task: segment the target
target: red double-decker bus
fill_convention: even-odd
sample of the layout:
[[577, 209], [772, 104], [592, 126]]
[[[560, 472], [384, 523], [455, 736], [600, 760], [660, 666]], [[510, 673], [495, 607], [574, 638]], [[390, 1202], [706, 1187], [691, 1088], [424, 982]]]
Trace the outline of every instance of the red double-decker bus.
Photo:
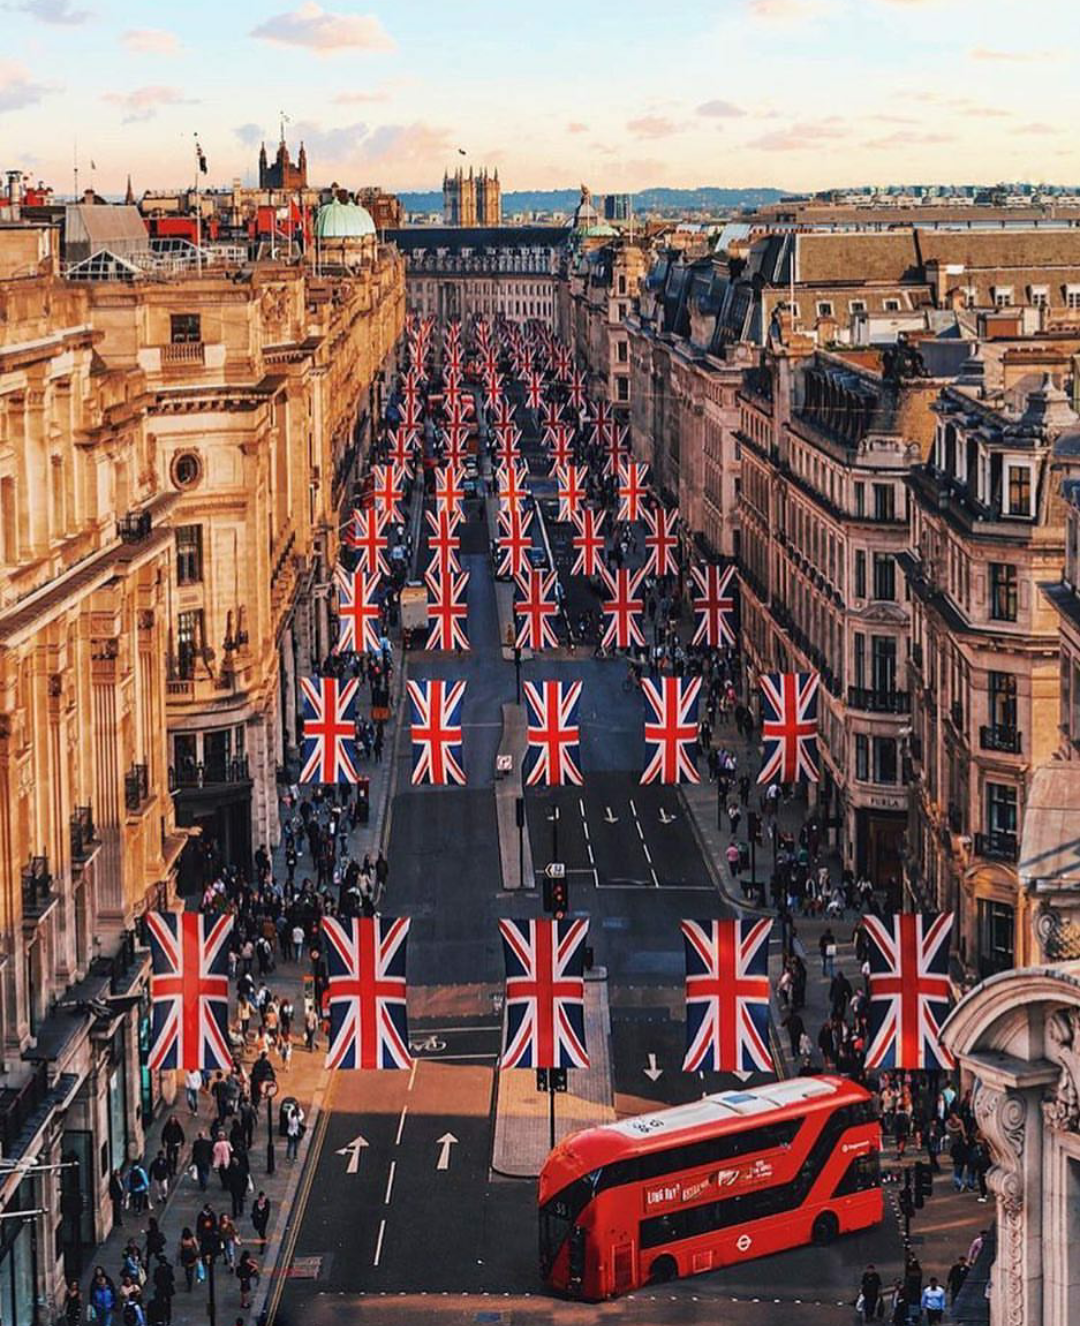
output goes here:
[[549, 1286], [574, 1298], [598, 1301], [656, 1282], [705, 1271], [813, 1242], [826, 1245], [839, 1235], [878, 1224], [884, 1214], [879, 1169], [881, 1136], [870, 1093], [842, 1077], [793, 1078], [773, 1085], [712, 1095], [690, 1104], [579, 1132], [564, 1139], [549, 1156], [539, 1178], [541, 1274]]

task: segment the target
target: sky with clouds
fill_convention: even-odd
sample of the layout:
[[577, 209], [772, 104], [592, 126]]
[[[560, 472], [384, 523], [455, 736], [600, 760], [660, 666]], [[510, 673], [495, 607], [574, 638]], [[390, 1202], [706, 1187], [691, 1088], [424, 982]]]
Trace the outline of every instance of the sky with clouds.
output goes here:
[[209, 160], [211, 184], [252, 178], [259, 141], [276, 142], [280, 114], [289, 117], [289, 140], [306, 140], [312, 181], [409, 189], [439, 187], [443, 168], [465, 162], [498, 166], [504, 189], [571, 187], [583, 180], [602, 192], [657, 185], [772, 186], [801, 189], [860, 183], [1022, 180], [1080, 182], [1080, 86], [1074, 76], [1080, 35], [1075, 0], [644, 0], [552, 0], [529, 6], [498, 0], [236, 0], [164, 6], [129, 0], [0, 0], [6, 41], [0, 59], [0, 167], [19, 167], [69, 191], [76, 153], [85, 183], [93, 159], [98, 190], [121, 191], [130, 170], [136, 189], [179, 186], [192, 179], [195, 132]]

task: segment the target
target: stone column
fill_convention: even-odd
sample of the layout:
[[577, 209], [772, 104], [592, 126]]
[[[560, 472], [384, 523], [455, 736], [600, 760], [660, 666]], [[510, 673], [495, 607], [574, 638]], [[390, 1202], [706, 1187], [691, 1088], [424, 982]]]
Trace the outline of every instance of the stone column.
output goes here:
[[291, 624], [284, 629], [280, 646], [281, 654], [281, 679], [284, 709], [286, 756], [297, 748], [296, 714], [297, 706], [296, 661]]

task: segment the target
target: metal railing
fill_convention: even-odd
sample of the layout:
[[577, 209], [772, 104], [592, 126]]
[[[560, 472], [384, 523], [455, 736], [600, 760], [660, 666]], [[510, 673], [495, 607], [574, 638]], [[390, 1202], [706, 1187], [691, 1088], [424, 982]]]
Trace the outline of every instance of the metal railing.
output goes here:
[[250, 780], [249, 762], [247, 755], [233, 759], [191, 763], [169, 767], [169, 791], [195, 788], [200, 789], [208, 786], [233, 784]]
[[23, 916], [32, 918], [40, 915], [51, 901], [53, 879], [49, 871], [48, 856], [31, 857], [30, 864], [23, 869], [21, 877], [23, 908]]
[[117, 535], [123, 543], [137, 543], [148, 537], [152, 529], [152, 517], [150, 511], [128, 511], [117, 523]]
[[910, 712], [911, 704], [910, 691], [879, 689], [854, 686], [848, 686], [848, 707], [874, 713], [895, 714], [906, 714]]
[[70, 819], [70, 835], [71, 853], [73, 861], [78, 862], [86, 860], [95, 841], [95, 832], [91, 805], [75, 807]]
[[148, 775], [148, 767], [144, 764], [134, 764], [125, 776], [124, 783], [125, 807], [130, 812], [137, 812], [149, 796]]
[[1019, 841], [1017, 833], [1002, 831], [975, 834], [975, 851], [976, 855], [996, 860], [1017, 862], [1019, 854]]
[[1009, 727], [994, 725], [982, 725], [980, 729], [980, 744], [983, 749], [999, 752], [1015, 754], [1020, 754], [1022, 743], [1021, 739], [1022, 735], [1016, 727]]

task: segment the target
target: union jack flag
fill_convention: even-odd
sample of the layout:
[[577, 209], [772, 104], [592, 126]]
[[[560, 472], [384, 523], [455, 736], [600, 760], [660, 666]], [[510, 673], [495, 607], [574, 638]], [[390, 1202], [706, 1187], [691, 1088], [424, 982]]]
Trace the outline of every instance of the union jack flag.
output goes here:
[[602, 642], [605, 648], [629, 649], [633, 646], [644, 647], [645, 643], [639, 620], [643, 607], [643, 600], [636, 595], [644, 573], [623, 567], [612, 573], [602, 566], [601, 571], [611, 596], [602, 605], [603, 612], [609, 619], [603, 635]]
[[406, 685], [411, 705], [411, 733], [413, 749], [412, 783], [440, 785], [453, 784], [463, 785], [467, 782], [463, 765], [461, 711], [466, 688], [466, 681], [431, 680], [424, 682], [409, 680]]
[[544, 436], [544, 441], [551, 449], [551, 458], [556, 469], [570, 464], [572, 459], [574, 432], [572, 425], [563, 423], [556, 423], [547, 429]]
[[525, 468], [514, 463], [498, 467], [496, 474], [497, 488], [500, 511], [519, 507], [527, 493], [527, 472]]
[[637, 462], [630, 462], [619, 467], [620, 482], [618, 492], [620, 501], [619, 520], [635, 523], [640, 519], [643, 501], [647, 493], [647, 481], [648, 466]]
[[534, 371], [529, 376], [527, 384], [526, 399], [528, 407], [534, 411], [538, 411], [543, 401], [543, 378], [539, 372]]
[[356, 679], [340, 680], [334, 677], [301, 678], [301, 694], [303, 709], [302, 758], [301, 782], [357, 783], [354, 703], [359, 684]]
[[557, 403], [551, 400], [545, 399], [540, 402], [540, 424], [546, 430], [555, 426], [558, 421], [559, 415], [559, 407]]
[[649, 679], [642, 680], [642, 692], [652, 712], [652, 721], [646, 721], [644, 728], [645, 742], [655, 748], [641, 777], [642, 784], [658, 781], [665, 784], [674, 784], [684, 781], [698, 784], [700, 777], [694, 763], [691, 747], [698, 739], [697, 706], [701, 678], [662, 677], [657, 683]]
[[584, 951], [588, 930], [588, 919], [541, 918], [526, 920], [500, 919], [500, 924], [506, 968], [506, 998], [502, 1068], [557, 1068], [588, 1067], [584, 1019]]
[[772, 920], [723, 919], [702, 921], [686, 920], [682, 922], [686, 962], [687, 1045], [683, 1071], [756, 1072], [775, 1072], [768, 1044], [769, 997], [768, 954]]
[[644, 542], [648, 553], [646, 569], [659, 577], [675, 573], [677, 569], [675, 550], [678, 545], [678, 539], [675, 533], [675, 527], [678, 517], [677, 511], [659, 508], [653, 512], [647, 509], [642, 512], [648, 529]]
[[228, 1037], [228, 955], [226, 942], [232, 930], [233, 916], [214, 917], [197, 912], [146, 912], [146, 918], [152, 956], [150, 991], [152, 1002], [151, 1045], [148, 1064], [151, 1071], [166, 1069], [187, 1070], [228, 1069], [233, 1057]]
[[428, 608], [428, 617], [431, 624], [426, 646], [427, 650], [469, 650], [469, 644], [465, 629], [468, 612], [466, 594], [470, 573], [434, 575], [429, 571], [425, 577], [429, 597]]
[[376, 596], [379, 583], [379, 576], [370, 576], [360, 570], [349, 572], [339, 565], [334, 574], [338, 590], [339, 637], [334, 649], [335, 654], [343, 651], [361, 653], [380, 650], [380, 625], [381, 608]]
[[397, 472], [410, 476], [412, 472], [411, 466], [416, 438], [415, 428], [403, 426], [390, 432], [390, 461]]
[[609, 445], [617, 427], [611, 408], [606, 401], [600, 401], [595, 408], [595, 414], [593, 418], [593, 431], [592, 440], [594, 444], [602, 446]]
[[568, 402], [573, 409], [580, 412], [585, 408], [585, 389], [586, 385], [584, 373], [576, 369], [570, 374], [568, 390]]
[[465, 495], [463, 485], [463, 471], [461, 466], [455, 463], [449, 463], [435, 472], [435, 499], [437, 511], [446, 513], [456, 519], [462, 516]]
[[389, 463], [374, 465], [372, 472], [374, 480], [374, 497], [375, 507], [384, 518], [394, 522], [401, 521], [401, 505], [404, 499], [402, 488], [402, 480], [404, 476], [404, 469]]
[[629, 453], [626, 441], [629, 431], [624, 427], [618, 427], [611, 424], [611, 434], [604, 466], [604, 475], [618, 474], [624, 459]]
[[460, 573], [461, 568], [456, 554], [460, 546], [460, 537], [457, 533], [460, 515], [451, 515], [447, 508], [440, 507], [436, 512], [426, 511], [427, 521], [431, 531], [428, 538], [428, 547], [431, 553], [431, 569], [440, 575]]
[[869, 1035], [865, 1066], [872, 1070], [954, 1069], [956, 1061], [941, 1039], [941, 1028], [950, 1008], [949, 953], [953, 914], [904, 913], [882, 918], [867, 914], [861, 921], [870, 945]]
[[518, 648], [536, 650], [559, 647], [554, 627], [554, 619], [560, 608], [554, 594], [556, 575], [554, 571], [546, 572], [534, 567], [528, 567], [523, 574], [516, 578], [517, 589], [521, 597], [515, 602], [514, 611], [521, 621], [515, 642]]
[[572, 364], [572, 356], [567, 347], [560, 342], [555, 345], [553, 353], [554, 357], [553, 361], [556, 374], [560, 382], [565, 382], [570, 375]]
[[527, 563], [527, 553], [532, 544], [529, 532], [531, 526], [532, 512], [524, 512], [518, 507], [512, 507], [507, 511], [500, 511], [498, 521], [501, 532], [497, 540], [497, 546], [502, 555], [499, 567], [499, 574], [516, 577], [524, 574]]
[[332, 1069], [409, 1069], [412, 1065], [407, 1026], [406, 949], [410, 919], [379, 916], [342, 919], [326, 916], [321, 922], [326, 941], [330, 1030], [326, 1067]]
[[691, 573], [702, 597], [694, 599], [694, 608], [699, 618], [692, 644], [697, 645], [705, 644], [710, 647], [734, 646], [736, 642], [734, 627], [735, 602], [733, 588], [735, 577], [735, 565], [723, 567], [711, 564], [703, 567], [694, 566]]
[[605, 545], [605, 540], [601, 530], [605, 514], [585, 506], [575, 519], [578, 532], [573, 536], [572, 543], [577, 555], [571, 571], [571, 575], [601, 576], [605, 569], [601, 558]]
[[559, 510], [558, 520], [565, 522], [573, 521], [585, 500], [585, 467], [574, 464], [568, 464], [557, 470]]
[[496, 449], [497, 453], [497, 464], [511, 467], [520, 457], [520, 450], [519, 443], [522, 435], [520, 430], [513, 423], [505, 426], [496, 426], [495, 431], [497, 435]]
[[361, 569], [369, 575], [388, 575], [388, 567], [386, 556], [388, 537], [384, 531], [385, 518], [372, 506], [366, 510], [353, 510], [352, 530], [346, 539], [347, 544], [359, 553], [358, 563]]
[[763, 674], [760, 679], [762, 714], [763, 766], [758, 777], [758, 783], [794, 782], [804, 778], [810, 782], [818, 781], [818, 750], [817, 746], [819, 673]]
[[468, 424], [449, 423], [442, 434], [445, 445], [444, 460], [451, 465], [459, 465], [465, 461], [470, 430]]
[[524, 773], [526, 786], [541, 784], [549, 786], [582, 785], [583, 777], [579, 763], [580, 730], [578, 723], [578, 708], [583, 682], [544, 681], [538, 684], [526, 681], [524, 687], [528, 715], [527, 744]]

